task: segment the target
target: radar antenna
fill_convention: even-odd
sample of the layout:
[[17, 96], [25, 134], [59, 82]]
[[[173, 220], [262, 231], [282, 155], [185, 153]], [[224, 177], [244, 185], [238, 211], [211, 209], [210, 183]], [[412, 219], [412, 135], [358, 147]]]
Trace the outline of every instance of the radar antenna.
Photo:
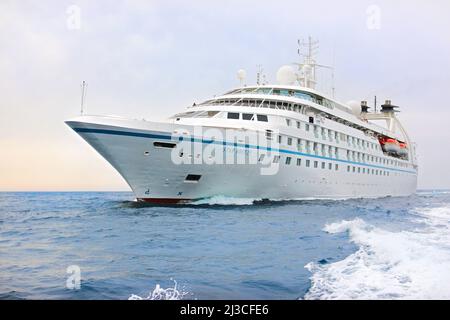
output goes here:
[[334, 97], [334, 68], [330, 66], [323, 65], [316, 63], [315, 56], [317, 55], [319, 46], [319, 41], [313, 40], [311, 36], [309, 36], [307, 41], [303, 40], [298, 40], [298, 54], [303, 61], [302, 63], [295, 63], [299, 68], [299, 72], [298, 81], [300, 85], [308, 88], [315, 89], [317, 81], [316, 80], [316, 68], [319, 67], [328, 69], [332, 71], [332, 92]]
[[256, 81], [257, 85], [265, 85], [266, 83], [266, 75], [265, 77], [263, 66], [260, 64], [258, 64], [257, 67]]

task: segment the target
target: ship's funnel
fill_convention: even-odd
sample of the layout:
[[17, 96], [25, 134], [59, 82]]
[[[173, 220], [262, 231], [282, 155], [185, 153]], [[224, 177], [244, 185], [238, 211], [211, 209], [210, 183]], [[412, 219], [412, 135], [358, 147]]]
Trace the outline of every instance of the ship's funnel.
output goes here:
[[391, 100], [386, 100], [384, 104], [382, 105], [381, 106], [381, 112], [386, 113], [390, 113], [399, 112], [399, 111], [395, 109], [400, 107], [391, 104]]

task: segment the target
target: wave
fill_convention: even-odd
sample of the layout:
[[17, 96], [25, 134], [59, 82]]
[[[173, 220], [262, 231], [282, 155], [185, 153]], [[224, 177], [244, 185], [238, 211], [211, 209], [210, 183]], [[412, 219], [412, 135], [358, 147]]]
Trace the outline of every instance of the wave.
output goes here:
[[355, 199], [359, 198], [341, 197], [343, 198], [323, 197], [309, 197], [286, 199], [273, 199], [251, 198], [239, 198], [224, 196], [214, 196], [208, 198], [200, 199], [188, 204], [193, 205], [229, 205], [233, 206], [264, 205], [274, 205], [295, 204], [312, 201], [343, 201]]
[[325, 225], [324, 231], [332, 234], [344, 232], [348, 232], [351, 241], [359, 246], [358, 250], [341, 261], [326, 265], [322, 265], [315, 263], [309, 263], [305, 267], [313, 273], [311, 277], [311, 286], [304, 299], [450, 299], [450, 207], [439, 207], [430, 209], [416, 209], [415, 214], [420, 216], [425, 224], [410, 230], [395, 232], [373, 226], [358, 218]]
[[194, 201], [195, 202], [193, 202], [189, 204], [196, 205], [253, 205], [255, 201], [259, 201], [261, 199], [245, 198], [238, 198], [222, 196], [215, 196], [207, 198], [206, 198]]
[[160, 284], [156, 284], [155, 288], [151, 291], [150, 291], [148, 296], [146, 297], [142, 297], [138, 295], [133, 294], [127, 299], [130, 300], [182, 300], [184, 296], [185, 296], [189, 293], [187, 292], [179, 289], [176, 280], [171, 280], [174, 282], [174, 286], [171, 288], [165, 288], [167, 289], [161, 288]]

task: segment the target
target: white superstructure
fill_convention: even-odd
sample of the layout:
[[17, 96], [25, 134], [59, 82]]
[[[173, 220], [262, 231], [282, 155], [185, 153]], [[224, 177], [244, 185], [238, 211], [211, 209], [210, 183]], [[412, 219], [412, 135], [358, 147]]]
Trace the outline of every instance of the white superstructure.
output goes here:
[[253, 86], [242, 86], [224, 94], [191, 107], [163, 122], [155, 122], [104, 116], [82, 116], [65, 122], [105, 158], [126, 180], [138, 200], [159, 203], [177, 203], [216, 196], [262, 199], [342, 198], [359, 197], [404, 196], [415, 193], [417, 182], [417, 168], [415, 147], [395, 115], [395, 107], [388, 100], [377, 113], [368, 112], [367, 103], [363, 101], [360, 106], [347, 106], [315, 90], [315, 68], [318, 66], [312, 58], [310, 49], [294, 78], [288, 68], [281, 69], [276, 78], [287, 84], [278, 85], [260, 84]]

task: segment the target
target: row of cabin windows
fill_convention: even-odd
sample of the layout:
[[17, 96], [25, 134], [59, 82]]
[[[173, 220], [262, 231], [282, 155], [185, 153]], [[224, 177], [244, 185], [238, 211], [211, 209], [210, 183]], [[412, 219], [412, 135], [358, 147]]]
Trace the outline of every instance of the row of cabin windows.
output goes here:
[[[332, 157], [339, 158], [339, 148], [328, 145], [318, 143], [298, 138], [286, 137], [286, 145], [292, 146], [295, 139], [297, 145], [297, 149], [300, 153], [306, 151], [307, 153], [319, 155]], [[284, 143], [284, 136], [278, 134], [278, 143], [280, 144]]]
[[251, 120], [255, 120], [263, 122], [268, 122], [268, 116], [266, 115], [257, 114], [249, 113], [242, 113], [228, 112], [227, 115], [227, 119], [231, 119], [240, 120], [238, 119], [253, 121]]
[[309, 92], [296, 90], [287, 89], [269, 88], [246, 88], [234, 90], [226, 94], [240, 94], [244, 93], [267, 94], [286, 96], [299, 98], [304, 100], [311, 101], [320, 105], [325, 106], [329, 108], [335, 108], [342, 109], [346, 110], [347, 108], [343, 107], [332, 101], [318, 95]]
[[[339, 148], [328, 145], [293, 137], [278, 135], [278, 143], [282, 144], [286, 141], [287, 146], [292, 146], [295, 140], [297, 144], [297, 149], [300, 153], [305, 151], [311, 154], [326, 156], [335, 158], [339, 158]], [[368, 162], [377, 163], [385, 165], [390, 165], [400, 167], [407, 167], [407, 164], [404, 164], [398, 161], [379, 157], [360, 152], [349, 150], [347, 150], [347, 160], [351, 161], [367, 163]]]
[[[356, 148], [377, 150], [381, 147], [375, 143], [374, 143], [342, 133], [321, 127], [317, 125], [313, 125], [313, 131], [316, 137], [320, 135], [322, 136], [322, 139], [326, 140], [327, 138], [331, 141], [334, 139], [338, 144], [341, 140], [348, 143], [349, 145], [353, 145]], [[310, 132], [310, 123], [314, 123], [314, 120], [307, 123], [303, 123], [303, 126], [301, 121], [297, 121], [291, 120], [293, 119], [286, 118], [286, 125], [291, 127], [295, 121], [295, 125], [296, 123], [296, 128], [301, 129], [304, 127], [305, 131]]]
[[[390, 176], [390, 172], [385, 170], [373, 169], [368, 168], [351, 166], [347, 166], [347, 172], [364, 174], [368, 174], [384, 176]], [[305, 162], [305, 166], [308, 167], [318, 168], [339, 171], [339, 164], [333, 164], [329, 162], [312, 161], [306, 158]], [[292, 161], [292, 157], [286, 157], [285, 162], [286, 165], [290, 165]], [[296, 158], [296, 166], [302, 166], [302, 158]], [[274, 163], [279, 163], [280, 159], [280, 156], [275, 156], [273, 160]]]
[[[323, 169], [333, 170], [338, 171], [339, 169], [339, 164], [334, 164], [334, 165], [331, 163], [321, 162], [320, 167]], [[312, 161], [308, 159], [306, 159], [304, 163], [306, 164], [303, 164], [307, 167], [311, 167], [313, 165], [314, 169], [319, 167], [319, 161]], [[302, 158], [297, 158], [295, 163], [298, 167], [303, 165]], [[292, 162], [292, 157], [286, 157], [285, 160], [285, 164], [289, 166]], [[280, 159], [280, 156], [274, 156], [273, 161], [273, 163], [279, 163]]]
[[[224, 100], [221, 99], [217, 100], [208, 100], [199, 105], [224, 105], [249, 106], [275, 108], [283, 109], [297, 112], [304, 113], [306, 106], [287, 102], [277, 101], [262, 100], [248, 99], [234, 99]], [[344, 141], [354, 145], [355, 147], [359, 146], [361, 148], [368, 148], [376, 150], [380, 150], [380, 146], [376, 143], [372, 143], [364, 140], [358, 141], [359, 139], [340, 133], [341, 137], [340, 139]], [[334, 116], [328, 117], [326, 114], [325, 117], [333, 121], [337, 121]], [[347, 123], [350, 127], [354, 127], [349, 122], [344, 120], [344, 123]], [[310, 123], [314, 123], [314, 118], [310, 116]], [[241, 89], [228, 93], [238, 93], [242, 90]], [[304, 128], [309, 132], [309, 124]], [[289, 126], [290, 125], [291, 119], [286, 120]], [[300, 128], [300, 122], [297, 121], [298, 128]], [[269, 88], [261, 88], [263, 89], [272, 90]], [[314, 134], [318, 135], [317, 130]], [[257, 89], [249, 89], [253, 91]], [[360, 127], [356, 129], [361, 130]]]
[[364, 168], [352, 166], [347, 166], [347, 172], [357, 173], [364, 174], [368, 174], [384, 176], [390, 176], [390, 172], [388, 171], [376, 169]]
[[304, 109], [304, 105], [287, 102], [270, 100], [246, 99], [219, 99], [217, 100], [208, 100], [200, 104], [200, 106], [204, 105], [221, 106], [234, 106], [257, 107], [261, 107], [266, 108], [287, 110], [302, 113]]

